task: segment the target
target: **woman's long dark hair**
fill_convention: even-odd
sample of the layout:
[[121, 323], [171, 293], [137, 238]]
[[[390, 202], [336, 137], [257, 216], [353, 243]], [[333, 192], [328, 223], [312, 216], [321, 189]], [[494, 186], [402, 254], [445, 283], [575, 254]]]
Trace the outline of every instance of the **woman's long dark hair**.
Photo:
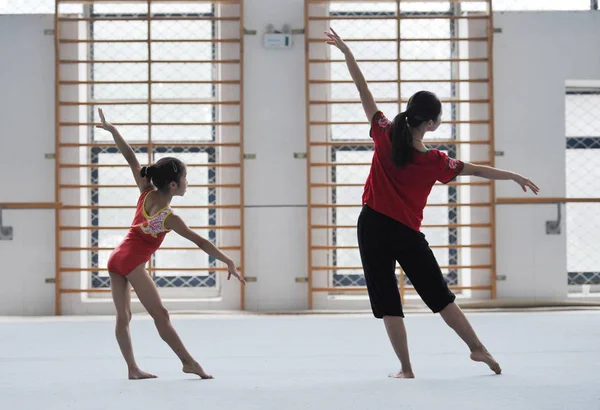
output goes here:
[[393, 120], [390, 132], [390, 136], [392, 144], [392, 159], [397, 166], [401, 167], [411, 162], [413, 155], [413, 138], [410, 129], [419, 127], [423, 123], [431, 120], [435, 122], [441, 113], [441, 103], [435, 94], [428, 91], [419, 91], [409, 99], [406, 111], [399, 114]]

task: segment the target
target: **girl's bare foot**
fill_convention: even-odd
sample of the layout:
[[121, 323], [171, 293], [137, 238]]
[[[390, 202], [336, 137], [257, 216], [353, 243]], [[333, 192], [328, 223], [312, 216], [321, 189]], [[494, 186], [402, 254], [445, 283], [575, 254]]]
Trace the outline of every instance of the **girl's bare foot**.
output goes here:
[[411, 379], [415, 378], [414, 374], [412, 371], [408, 372], [398, 371], [400, 372], [390, 374], [388, 377], [392, 378], [396, 378]]
[[200, 363], [195, 362], [194, 363], [188, 364], [184, 364], [182, 369], [184, 373], [195, 374], [202, 378], [203, 379], [211, 379], [215, 378], [211, 375], [208, 375], [199, 364]]
[[143, 371], [138, 368], [134, 368], [136, 369], [129, 369], [128, 376], [129, 380], [137, 380], [146, 379], [157, 378], [157, 376]]
[[484, 347], [473, 351], [470, 356], [471, 360], [479, 362], [483, 362], [489, 366], [491, 370], [497, 374], [501, 374], [501, 368], [499, 364], [495, 360], [489, 352]]

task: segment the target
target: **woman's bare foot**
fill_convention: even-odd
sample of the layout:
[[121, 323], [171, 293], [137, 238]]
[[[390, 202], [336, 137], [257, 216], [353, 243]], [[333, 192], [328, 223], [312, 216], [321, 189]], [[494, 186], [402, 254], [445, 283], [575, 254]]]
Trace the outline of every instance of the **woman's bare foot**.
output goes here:
[[199, 364], [200, 363], [195, 362], [194, 363], [188, 364], [184, 364], [182, 369], [184, 373], [195, 374], [202, 378], [203, 379], [211, 379], [215, 378], [211, 375], [208, 375]]
[[157, 378], [157, 376], [143, 371], [138, 368], [134, 368], [136, 369], [129, 369], [128, 376], [129, 380], [137, 380], [146, 379]]
[[489, 352], [483, 346], [483, 348], [473, 351], [470, 356], [471, 360], [479, 362], [483, 362], [489, 366], [491, 370], [497, 374], [501, 374], [501, 368], [499, 364], [495, 360]]
[[414, 374], [412, 371], [408, 372], [398, 371], [400, 372], [393, 373], [388, 376], [388, 377], [392, 378], [396, 378], [411, 379], [415, 378]]

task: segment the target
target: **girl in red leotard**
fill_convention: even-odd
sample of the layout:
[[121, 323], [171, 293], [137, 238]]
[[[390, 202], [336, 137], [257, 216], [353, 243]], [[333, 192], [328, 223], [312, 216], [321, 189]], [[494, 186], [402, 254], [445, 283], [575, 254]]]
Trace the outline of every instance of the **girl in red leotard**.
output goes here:
[[144, 379], [157, 377], [141, 370], [135, 360], [130, 335], [129, 324], [132, 315], [131, 308], [130, 284], [132, 285], [140, 301], [154, 320], [160, 336], [173, 350], [182, 362], [184, 372], [195, 374], [204, 379], [212, 379], [195, 360], [186, 349], [172, 325], [153, 280], [145, 269], [145, 265], [153, 254], [160, 246], [167, 233], [172, 230], [193, 242], [201, 249], [213, 257], [228, 265], [228, 281], [232, 275], [245, 284], [244, 280], [238, 272], [233, 261], [211, 243], [188, 228], [181, 218], [174, 214], [169, 205], [174, 196], [183, 196], [187, 190], [186, 167], [179, 159], [169, 157], [160, 159], [156, 164], [148, 167], [141, 167], [133, 151], [114, 126], [106, 121], [103, 112], [99, 110], [101, 122], [97, 127], [111, 132], [117, 146], [130, 166], [141, 194], [138, 200], [134, 219], [124, 240], [110, 255], [108, 266], [111, 282], [111, 289], [117, 315], [116, 326], [116, 338], [128, 367], [129, 379]]

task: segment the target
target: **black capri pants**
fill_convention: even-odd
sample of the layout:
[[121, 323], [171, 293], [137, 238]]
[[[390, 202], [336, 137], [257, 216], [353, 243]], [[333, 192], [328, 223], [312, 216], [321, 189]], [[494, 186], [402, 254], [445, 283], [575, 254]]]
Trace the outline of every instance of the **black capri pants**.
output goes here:
[[455, 300], [455, 295], [450, 291], [439, 266], [423, 234], [410, 228], [403, 224], [364, 205], [358, 220], [358, 240], [363, 268], [370, 301], [373, 313], [376, 318], [382, 318], [386, 316], [397, 316], [404, 317], [397, 279], [395, 272], [396, 261], [398, 262], [410, 280], [416, 291], [425, 303], [434, 313], [438, 313]]

